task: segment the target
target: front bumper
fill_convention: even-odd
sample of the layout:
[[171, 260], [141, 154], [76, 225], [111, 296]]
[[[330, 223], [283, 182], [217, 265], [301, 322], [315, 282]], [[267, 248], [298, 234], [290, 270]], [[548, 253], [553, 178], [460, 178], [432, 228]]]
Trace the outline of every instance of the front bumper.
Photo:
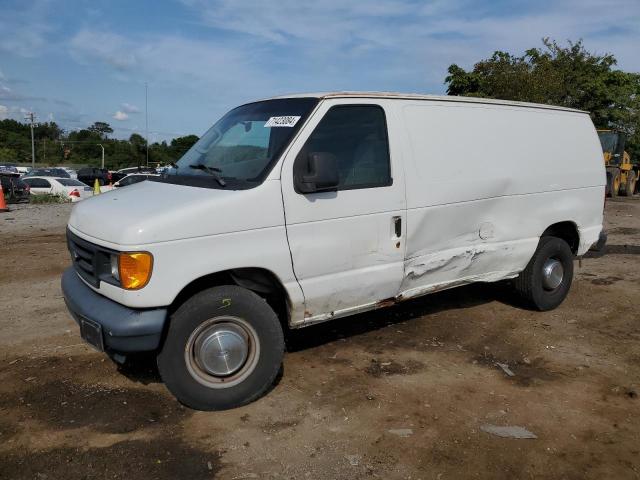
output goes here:
[[63, 295], [67, 306], [75, 321], [80, 325], [84, 319], [97, 324], [101, 327], [102, 342], [105, 350], [120, 353], [130, 353], [156, 350], [160, 345], [163, 330], [168, 311], [164, 308], [154, 309], [134, 309], [124, 306], [97, 293], [86, 285], [78, 276], [73, 267], [69, 267], [63, 274], [61, 282]]

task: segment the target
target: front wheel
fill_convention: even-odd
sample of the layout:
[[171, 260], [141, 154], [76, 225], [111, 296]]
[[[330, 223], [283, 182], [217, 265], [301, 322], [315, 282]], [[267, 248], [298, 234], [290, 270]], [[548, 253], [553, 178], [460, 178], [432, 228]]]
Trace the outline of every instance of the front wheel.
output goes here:
[[607, 186], [608, 196], [613, 197], [617, 197], [619, 193], [621, 181], [620, 176], [620, 170], [616, 168], [611, 171], [607, 173]]
[[171, 316], [167, 337], [157, 360], [160, 374], [168, 389], [185, 405], [198, 410], [221, 410], [244, 405], [260, 397], [272, 384], [280, 369], [284, 351], [284, 341], [283, 332], [278, 318], [266, 301], [252, 291], [236, 286], [221, 286], [205, 290], [195, 295], [187, 301]]
[[554, 309], [561, 304], [568, 294], [573, 279], [573, 254], [567, 242], [559, 238], [550, 236], [541, 238], [536, 251], [525, 269], [515, 280], [515, 289], [530, 307], [542, 311]]

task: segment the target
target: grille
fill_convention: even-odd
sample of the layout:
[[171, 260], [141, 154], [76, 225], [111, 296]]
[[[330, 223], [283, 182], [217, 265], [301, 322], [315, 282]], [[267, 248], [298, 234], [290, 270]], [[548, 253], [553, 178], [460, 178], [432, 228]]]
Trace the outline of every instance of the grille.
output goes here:
[[76, 271], [86, 282], [95, 287], [99, 286], [101, 279], [113, 283], [113, 279], [105, 277], [110, 277], [110, 255], [111, 251], [98, 246], [80, 238], [67, 229], [67, 244], [70, 252], [73, 265]]

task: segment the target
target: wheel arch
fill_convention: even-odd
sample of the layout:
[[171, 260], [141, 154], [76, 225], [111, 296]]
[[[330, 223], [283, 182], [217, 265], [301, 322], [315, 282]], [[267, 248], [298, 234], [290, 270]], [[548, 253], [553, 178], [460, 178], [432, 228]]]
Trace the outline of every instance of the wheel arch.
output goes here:
[[291, 299], [283, 283], [276, 274], [267, 269], [259, 267], [243, 267], [220, 271], [205, 275], [193, 280], [179, 292], [169, 307], [169, 316], [178, 309], [181, 305], [198, 292], [213, 287], [225, 285], [236, 285], [252, 291], [265, 299], [277, 314], [284, 329], [288, 326], [291, 313]]
[[553, 236], [566, 241], [574, 255], [577, 254], [580, 243], [580, 235], [578, 227], [576, 223], [572, 221], [561, 221], [548, 226], [540, 236], [541, 238], [547, 236]]

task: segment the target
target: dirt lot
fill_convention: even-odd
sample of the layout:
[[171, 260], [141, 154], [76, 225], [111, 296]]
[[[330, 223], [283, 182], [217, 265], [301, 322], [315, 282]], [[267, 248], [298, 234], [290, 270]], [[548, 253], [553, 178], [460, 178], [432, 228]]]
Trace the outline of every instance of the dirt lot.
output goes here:
[[[246, 407], [230, 411], [211, 413], [191, 411], [174, 402], [150, 365], [121, 369], [81, 343], [76, 326], [65, 311], [58, 280], [68, 262], [63, 229], [70, 210], [68, 206], [28, 206], [0, 216], [0, 479], [186, 478], [421, 479], [505, 478], [636, 479], [640, 476], [640, 198], [610, 200], [606, 212], [610, 246], [606, 256], [585, 258], [577, 271], [569, 299], [557, 310], [542, 314], [518, 308], [505, 285], [474, 285], [436, 294], [387, 309], [314, 327], [289, 336], [289, 349], [280, 381], [266, 397]], [[487, 425], [524, 427], [538, 437], [534, 439], [500, 438], [480, 428]], [[508, 366], [510, 377], [497, 363]]]

